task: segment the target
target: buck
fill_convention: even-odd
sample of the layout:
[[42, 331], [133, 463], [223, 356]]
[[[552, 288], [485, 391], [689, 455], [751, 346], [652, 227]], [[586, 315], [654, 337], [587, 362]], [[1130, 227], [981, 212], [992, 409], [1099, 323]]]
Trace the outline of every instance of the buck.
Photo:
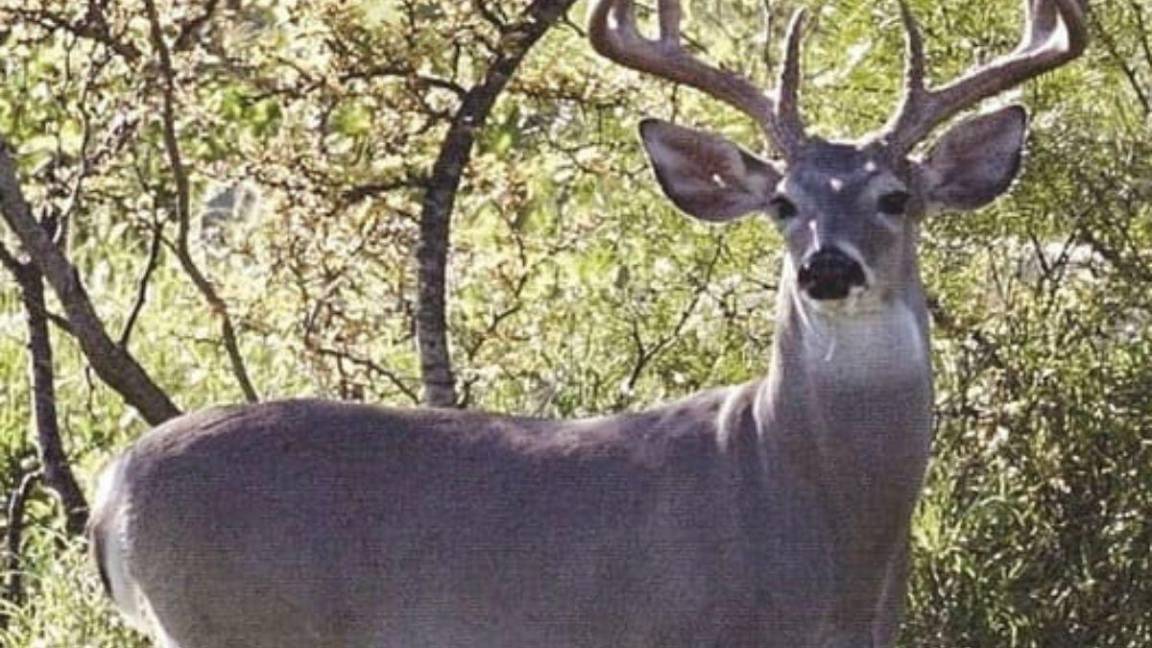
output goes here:
[[762, 380], [705, 392], [643, 412], [581, 420], [559, 421], [435, 409], [400, 410], [311, 399], [214, 409], [180, 417], [151, 431], [105, 469], [89, 535], [106, 585], [122, 612], [169, 648], [503, 648], [576, 647], [871, 648], [893, 645], [905, 594], [910, 522], [930, 453], [933, 399], [927, 311], [916, 256], [922, 216], [935, 208], [978, 209], [1006, 190], [1019, 166], [1026, 127], [1025, 110], [1013, 105], [955, 123], [921, 159], [913, 147], [960, 111], [1077, 57], [1086, 45], [1085, 9], [1075, 0], [1033, 0], [1026, 4], [1024, 35], [1018, 49], [942, 86], [928, 87], [919, 25], [901, 3], [908, 54], [901, 107], [884, 129], [855, 143], [834, 143], [806, 133], [797, 108], [803, 11], [790, 21], [778, 91], [766, 94], [745, 78], [708, 65], [682, 47], [678, 2], [658, 0], [658, 37], [641, 35], [632, 0], [599, 0], [590, 11], [590, 39], [597, 52], [625, 66], [699, 89], [756, 119], [780, 158], [769, 162], [715, 135], [651, 118], [641, 124], [642, 140], [662, 189], [681, 210], [704, 221], [727, 221], [755, 212], [767, 212], [785, 244], [770, 370]]

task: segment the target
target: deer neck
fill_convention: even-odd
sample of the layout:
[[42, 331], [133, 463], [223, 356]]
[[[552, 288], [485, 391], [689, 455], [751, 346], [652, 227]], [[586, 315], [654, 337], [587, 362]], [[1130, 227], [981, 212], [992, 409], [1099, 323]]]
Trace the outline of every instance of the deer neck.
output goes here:
[[[787, 272], [780, 290], [771, 374], [759, 386], [755, 407], [755, 417], [769, 475], [773, 473], [793, 475], [788, 483], [805, 483], [813, 499], [854, 538], [865, 527], [883, 536], [903, 535], [922, 480], [928, 457], [931, 434], [932, 388], [925, 302], [916, 272], [904, 290], [879, 305], [852, 312], [824, 312], [802, 298]], [[876, 518], [878, 511], [893, 515], [889, 525]]]

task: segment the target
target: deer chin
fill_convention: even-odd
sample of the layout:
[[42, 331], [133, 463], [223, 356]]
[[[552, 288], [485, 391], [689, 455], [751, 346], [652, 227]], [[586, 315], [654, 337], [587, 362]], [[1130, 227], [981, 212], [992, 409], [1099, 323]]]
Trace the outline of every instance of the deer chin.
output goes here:
[[803, 291], [799, 291], [802, 307], [807, 311], [823, 317], [836, 319], [851, 318], [883, 311], [887, 307], [875, 290], [871, 290], [866, 284], [862, 286], [852, 286], [849, 290], [848, 295], [839, 299], [815, 299]]

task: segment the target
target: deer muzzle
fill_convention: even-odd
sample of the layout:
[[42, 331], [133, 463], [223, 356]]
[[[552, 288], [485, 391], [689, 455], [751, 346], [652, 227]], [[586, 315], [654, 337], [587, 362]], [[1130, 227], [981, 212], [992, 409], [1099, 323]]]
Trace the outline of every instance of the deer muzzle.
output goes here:
[[854, 287], [864, 287], [866, 283], [866, 275], [860, 263], [842, 251], [834, 247], [826, 247], [818, 250], [808, 256], [798, 270], [797, 279], [800, 289], [811, 298], [820, 301], [845, 299]]

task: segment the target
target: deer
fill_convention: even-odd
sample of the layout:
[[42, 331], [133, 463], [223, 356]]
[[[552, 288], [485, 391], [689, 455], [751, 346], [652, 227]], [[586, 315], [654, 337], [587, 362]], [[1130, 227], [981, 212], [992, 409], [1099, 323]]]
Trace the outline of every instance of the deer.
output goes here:
[[[448, 409], [403, 409], [309, 398], [214, 408], [174, 418], [142, 436], [103, 470], [88, 536], [105, 586], [121, 613], [166, 648], [540, 648], [881, 648], [893, 645], [902, 618], [909, 570], [910, 528], [931, 453], [934, 399], [926, 297], [919, 270], [918, 238], [925, 215], [936, 211], [980, 209], [1008, 189], [1020, 167], [1027, 126], [1026, 110], [1015, 104], [954, 121], [962, 111], [1079, 57], [1087, 44], [1086, 9], [1078, 0], [1025, 0], [1023, 34], [1017, 48], [942, 85], [929, 86], [920, 26], [904, 2], [899, 7], [907, 51], [900, 107], [881, 129], [856, 141], [829, 141], [807, 132], [799, 111], [800, 54], [807, 13], [795, 13], [786, 31], [777, 89], [765, 92], [746, 77], [708, 63], [682, 45], [680, 2], [656, 0], [657, 36], [642, 35], [634, 0], [594, 0], [588, 35], [595, 51], [617, 64], [698, 90], [750, 117], [763, 130], [774, 157], [756, 155], [717, 134], [653, 118], [640, 122], [640, 137], [659, 185], [674, 205], [693, 218], [716, 223], [760, 213], [779, 234], [783, 247], [771, 355], [763, 378], [709, 390], [642, 411], [567, 421]], [[922, 156], [914, 149], [947, 121], [949, 126]]]

